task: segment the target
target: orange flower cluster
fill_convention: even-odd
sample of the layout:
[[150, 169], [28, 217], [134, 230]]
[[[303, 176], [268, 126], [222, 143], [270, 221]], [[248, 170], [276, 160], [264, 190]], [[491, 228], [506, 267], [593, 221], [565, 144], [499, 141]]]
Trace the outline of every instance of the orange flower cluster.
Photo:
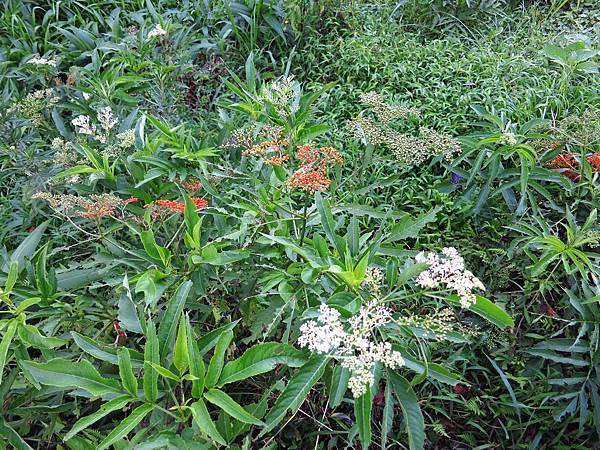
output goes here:
[[[579, 172], [580, 170], [579, 163], [574, 153], [568, 152], [559, 154], [548, 163], [548, 167], [552, 169], [559, 169], [563, 171], [561, 173], [574, 181], [578, 180], [580, 176]], [[592, 173], [600, 173], [600, 152], [596, 152], [586, 158], [587, 162], [592, 166]]]
[[282, 165], [289, 161], [290, 159], [288, 155], [283, 155], [279, 154], [265, 160], [265, 163], [271, 165]]
[[[185, 210], [185, 203], [179, 201], [159, 199], [149, 204], [145, 204], [145, 208], [153, 207], [154, 209], [151, 216], [156, 217], [161, 215], [164, 213], [183, 213]], [[208, 203], [205, 199], [201, 198], [191, 198], [192, 202], [196, 205], [197, 209], [202, 209], [207, 207]]]
[[324, 191], [328, 189], [331, 182], [326, 175], [329, 165], [343, 164], [343, 159], [339, 151], [331, 147], [322, 147], [318, 149], [309, 144], [297, 147], [296, 158], [302, 162], [301, 166], [292, 174], [286, 183], [290, 187], [296, 187], [313, 195], [317, 191]]
[[287, 146], [290, 143], [286, 140], [269, 140], [252, 146], [251, 148], [243, 152], [243, 156], [262, 156], [269, 152], [276, 151], [280, 156], [283, 152], [283, 147]]

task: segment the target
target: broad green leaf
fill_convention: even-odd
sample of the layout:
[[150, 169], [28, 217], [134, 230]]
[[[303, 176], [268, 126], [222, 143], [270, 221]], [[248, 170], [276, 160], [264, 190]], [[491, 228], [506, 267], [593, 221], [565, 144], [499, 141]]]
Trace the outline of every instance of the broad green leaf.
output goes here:
[[[514, 322], [511, 316], [498, 306], [489, 300], [481, 296], [477, 295], [476, 298], [476, 303], [469, 308], [469, 310], [479, 315], [500, 328], [512, 327], [514, 326]], [[457, 295], [452, 295], [448, 297], [449, 301], [455, 304], [460, 304], [460, 297]]]
[[227, 330], [222, 333], [217, 342], [214, 353], [211, 359], [206, 373], [205, 382], [206, 387], [210, 388], [215, 386], [221, 374], [224, 364], [225, 353], [233, 338], [233, 331]]
[[373, 397], [371, 391], [371, 387], [369, 386], [364, 394], [354, 400], [354, 411], [359, 437], [363, 450], [368, 450], [372, 439], [371, 424], [371, 417]]
[[289, 345], [273, 342], [256, 345], [246, 350], [242, 356], [237, 359], [226, 364], [222, 372], [218, 385], [221, 387], [226, 384], [235, 382], [273, 370], [277, 364], [282, 364], [291, 367], [298, 367], [307, 362], [302, 352]]
[[119, 373], [123, 387], [129, 392], [132, 396], [137, 397], [138, 384], [137, 380], [133, 371], [129, 349], [125, 348], [120, 348], [118, 351], [118, 359]]
[[8, 272], [11, 263], [16, 262], [18, 266], [19, 271], [22, 271], [25, 267], [25, 261], [30, 260], [35, 253], [42, 236], [48, 225], [47, 221], [41, 224], [32, 231], [11, 254], [9, 259], [4, 264], [2, 268], [3, 272]]
[[204, 394], [205, 399], [212, 403], [220, 408], [232, 417], [242, 422], [250, 424], [259, 425], [259, 426], [263, 424], [261, 421], [249, 413], [226, 393], [217, 389], [212, 389]]
[[388, 242], [392, 242], [412, 238], [416, 238], [418, 234], [427, 224], [435, 221], [438, 213], [441, 209], [441, 207], [437, 207], [421, 215], [414, 219], [408, 214], [401, 219], [392, 228], [387, 239]]
[[0, 415], [0, 436], [6, 440], [12, 446], [11, 449], [18, 450], [34, 450], [8, 423], [6, 423], [4, 418]]
[[175, 337], [178, 324], [180, 319], [193, 282], [189, 280], [182, 283], [178, 288], [168, 304], [167, 309], [161, 319], [158, 332], [158, 338], [160, 345], [160, 354], [161, 360], [165, 358]]
[[98, 446], [96, 450], [103, 450], [108, 448], [113, 444], [123, 438], [141, 422], [152, 410], [153, 406], [149, 404], [142, 404], [135, 409], [128, 417], [118, 423], [118, 424], [106, 437]]
[[404, 416], [410, 449], [415, 450], [423, 449], [425, 440], [424, 421], [422, 413], [416, 396], [409, 382], [403, 377], [388, 369], [388, 379], [392, 384], [395, 392], [397, 396]]
[[130, 396], [124, 395], [115, 398], [101, 406], [97, 411], [80, 419], [76, 422], [68, 433], [64, 436], [63, 440], [67, 441], [78, 433], [104, 417], [114, 411], [120, 410], [133, 400]]
[[315, 355], [304, 364], [292, 377], [265, 418], [266, 427], [260, 433], [259, 437], [263, 436], [267, 433], [275, 428], [283, 419], [289, 410], [294, 415], [305, 400], [312, 387], [319, 381], [323, 374], [328, 363], [328, 359], [319, 355]]
[[102, 377], [90, 362], [83, 360], [75, 362], [60, 358], [50, 360], [46, 363], [41, 363], [30, 361], [21, 362], [30, 372], [33, 377], [41, 384], [65, 388], [69, 388], [73, 387], [85, 390], [94, 395], [99, 396], [107, 394], [122, 393], [122, 389], [118, 382], [114, 380]]
[[[82, 335], [76, 332], [72, 331], [71, 334], [76, 344], [79, 346], [81, 350], [97, 359], [117, 365], [118, 363], [118, 349], [114, 347], [99, 343], [88, 337]], [[129, 349], [133, 367], [138, 368], [143, 367], [144, 358], [143, 354]]]
[[203, 400], [200, 399], [192, 404], [191, 407], [193, 418], [201, 431], [213, 440], [222, 445], [228, 445], [220, 434], [211, 418], [209, 413]]
[[29, 345], [39, 349], [51, 349], [65, 345], [68, 341], [59, 338], [43, 336], [38, 329], [38, 328], [32, 325], [20, 324], [18, 328], [18, 333], [21, 340]]

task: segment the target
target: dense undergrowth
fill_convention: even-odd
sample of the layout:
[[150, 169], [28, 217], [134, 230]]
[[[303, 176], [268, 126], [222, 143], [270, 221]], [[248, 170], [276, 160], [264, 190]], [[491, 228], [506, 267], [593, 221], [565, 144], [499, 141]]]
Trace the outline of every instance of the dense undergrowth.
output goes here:
[[600, 438], [599, 222], [597, 217], [600, 165], [599, 16], [593, 1], [549, 2], [414, 0], [403, 2], [152, 2], [148, 0], [42, 2], [7, 0], [0, 8], [0, 399], [0, 444], [3, 448], [124, 449], [300, 449], [313, 448], [548, 449], [597, 448]]

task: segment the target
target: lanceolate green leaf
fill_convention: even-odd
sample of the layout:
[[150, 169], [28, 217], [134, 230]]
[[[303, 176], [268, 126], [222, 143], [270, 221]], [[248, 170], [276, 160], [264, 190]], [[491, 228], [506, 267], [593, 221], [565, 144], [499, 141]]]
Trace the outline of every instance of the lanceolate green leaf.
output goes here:
[[203, 433], [213, 440], [222, 445], [226, 445], [226, 442], [217, 429], [211, 418], [209, 413], [203, 400], [200, 399], [190, 406], [193, 416], [195, 422]]
[[38, 328], [32, 325], [20, 324], [18, 328], [18, 333], [21, 340], [25, 343], [39, 349], [52, 349], [67, 344], [66, 340], [54, 337], [43, 336], [38, 329]]
[[120, 378], [124, 388], [129, 392], [132, 396], [137, 397], [138, 382], [133, 372], [129, 350], [126, 348], [120, 348], [118, 351], [118, 361]]
[[245, 423], [257, 425], [262, 425], [261, 421], [249, 413], [226, 393], [217, 389], [212, 389], [204, 394], [205, 399], [224, 410], [228, 414], [238, 420]]
[[206, 374], [205, 383], [208, 388], [215, 386], [221, 374], [224, 364], [225, 353], [233, 338], [233, 332], [229, 330], [222, 333], [217, 342], [214, 353], [210, 361]]
[[186, 324], [187, 352], [188, 356], [189, 372], [195, 378], [192, 382], [192, 396], [195, 398], [200, 398], [204, 389], [205, 367], [202, 357], [199, 352], [197, 344], [194, 338], [193, 331], [190, 325], [189, 318], [186, 316], [185, 326]]
[[4, 368], [7, 358], [9, 347], [15, 334], [18, 324], [17, 320], [12, 320], [7, 327], [3, 337], [0, 343], [0, 383], [2, 380], [2, 376]]
[[385, 403], [382, 416], [381, 423], [381, 450], [387, 450], [388, 436], [392, 428], [394, 417], [394, 399], [393, 392], [392, 383], [388, 381], [385, 388], [384, 393], [384, 399]]
[[340, 405], [343, 399], [348, 387], [348, 383], [350, 376], [350, 371], [346, 368], [340, 365], [336, 365], [332, 372], [331, 379], [329, 385], [329, 400], [331, 408], [335, 408]]
[[109, 448], [111, 445], [124, 437], [140, 423], [152, 410], [153, 406], [149, 404], [142, 404], [135, 409], [129, 416], [118, 424], [106, 437], [98, 446], [96, 450], [103, 450]]
[[363, 450], [368, 450], [372, 439], [371, 424], [371, 418], [373, 395], [372, 397], [371, 387], [369, 386], [364, 394], [354, 400], [354, 411], [359, 437]]
[[156, 401], [158, 394], [158, 373], [153, 369], [151, 364], [158, 364], [160, 359], [159, 354], [159, 346], [158, 339], [156, 335], [155, 327], [153, 321], [148, 321], [146, 328], [146, 342], [144, 350], [144, 365], [143, 388], [146, 399], [150, 402]]
[[107, 394], [122, 393], [122, 389], [118, 382], [114, 380], [102, 377], [90, 362], [83, 360], [79, 362], [74, 362], [61, 358], [57, 358], [44, 363], [39, 363], [31, 361], [21, 362], [30, 372], [33, 377], [41, 384], [58, 387], [71, 388], [71, 387], [83, 389], [94, 395], [98, 396]]
[[127, 276], [125, 275], [122, 285], [123, 287], [123, 291], [118, 302], [118, 319], [124, 329], [137, 333], [141, 333], [143, 332], [135, 304], [132, 297]]
[[187, 329], [184, 316], [182, 313], [180, 320], [179, 326], [175, 343], [175, 346], [173, 358], [173, 363], [181, 375], [188, 368], [189, 354], [188, 356], [187, 333]]
[[325, 232], [325, 234], [330, 242], [337, 250], [340, 257], [344, 257], [345, 249], [341, 242], [341, 240], [335, 232], [335, 223], [328, 201], [322, 197], [321, 193], [318, 190], [315, 195], [315, 203], [321, 218], [321, 223]]
[[399, 401], [405, 420], [409, 443], [410, 450], [418, 450], [424, 448], [425, 435], [424, 426], [424, 421], [422, 413], [417, 401], [417, 398], [409, 382], [403, 377], [388, 369], [388, 379], [392, 384]]
[[183, 311], [184, 306], [192, 285], [192, 282], [188, 280], [184, 282], [179, 286], [172, 299], [169, 301], [168, 306], [160, 322], [158, 334], [158, 338], [160, 345], [160, 353], [161, 359], [165, 357], [170, 348], [171, 343], [175, 337], [178, 324]]
[[9, 259], [4, 265], [2, 269], [4, 272], [8, 272], [10, 263], [15, 262], [17, 263], [18, 270], [21, 271], [25, 268], [24, 260], [30, 260], [34, 254], [45, 230], [48, 226], [48, 222], [44, 222], [32, 231], [11, 254]]
[[319, 381], [323, 374], [329, 359], [319, 355], [315, 355], [304, 364], [294, 375], [290, 380], [265, 418], [266, 425], [259, 436], [263, 436], [278, 425], [290, 410], [294, 415], [306, 398], [313, 386]]
[[425, 213], [414, 219], [408, 214], [401, 219], [397, 224], [393, 226], [388, 237], [388, 241], [392, 242], [417, 237], [419, 232], [429, 223], [435, 221], [437, 214], [441, 209], [441, 207], [437, 207]]
[[78, 420], [64, 437], [63, 440], [67, 441], [75, 435], [107, 415], [114, 411], [120, 410], [133, 400], [130, 396], [126, 395], [116, 397], [116, 398], [104, 404], [95, 412]]
[[200, 355], [204, 355], [210, 351], [216, 344], [220, 336], [223, 332], [232, 330], [238, 324], [239, 320], [235, 321], [221, 327], [211, 331], [205, 334], [198, 339], [198, 347]]
[[302, 352], [289, 345], [272, 342], [268, 343], [259, 344], [249, 349], [239, 358], [226, 364], [221, 374], [219, 382], [219, 386], [238, 381], [267, 372], [274, 369], [277, 364], [283, 364], [292, 367], [298, 367], [307, 362]]

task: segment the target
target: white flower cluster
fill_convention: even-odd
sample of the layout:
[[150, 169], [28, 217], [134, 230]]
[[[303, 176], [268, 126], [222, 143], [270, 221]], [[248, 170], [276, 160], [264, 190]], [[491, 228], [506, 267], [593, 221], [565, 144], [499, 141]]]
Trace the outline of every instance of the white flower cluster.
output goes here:
[[161, 25], [157, 24], [148, 32], [147, 39], [151, 39], [155, 37], [160, 37], [165, 36], [167, 35], [167, 31], [163, 29]]
[[86, 115], [80, 115], [73, 119], [71, 123], [76, 127], [78, 133], [92, 136], [95, 139], [102, 143], [106, 143], [111, 130], [118, 124], [118, 118], [114, 115], [110, 106], [105, 107], [100, 109], [97, 114], [97, 118], [103, 133], [97, 133], [98, 129], [95, 124], [92, 123], [90, 117]]
[[103, 129], [108, 132], [118, 123], [118, 119], [114, 115], [110, 106], [105, 106], [107, 107], [101, 108], [98, 112], [98, 119]]
[[35, 55], [35, 56], [27, 61], [27, 64], [31, 64], [40, 66], [44, 65], [54, 67], [56, 67], [56, 61], [42, 57], [39, 55]]
[[474, 276], [472, 272], [465, 270], [464, 260], [455, 248], [451, 247], [443, 248], [441, 255], [430, 252], [426, 254], [420, 253], [415, 257], [416, 263], [426, 263], [430, 267], [417, 277], [416, 282], [419, 286], [432, 289], [444, 286], [449, 289], [456, 291], [460, 297], [460, 303], [463, 308], [468, 308], [476, 303], [476, 296], [472, 293], [473, 289], [485, 290], [484, 286], [480, 280]]
[[85, 115], [79, 115], [74, 119], [70, 122], [77, 128], [77, 132], [81, 134], [91, 135], [95, 135], [96, 131], [96, 126], [89, 121], [91, 120], [89, 116]]
[[372, 335], [374, 330], [392, 320], [391, 310], [372, 301], [361, 308], [358, 314], [348, 319], [351, 329], [350, 333], [345, 331], [338, 311], [325, 305], [321, 305], [318, 319], [305, 322], [301, 327], [301, 335], [298, 340], [299, 345], [317, 353], [326, 354], [331, 354], [335, 357], [341, 359], [342, 366], [350, 370], [349, 386], [355, 398], [359, 398], [374, 381], [373, 369], [378, 362], [392, 369], [403, 366], [405, 362], [400, 353], [393, 350], [389, 342], [373, 342]]

